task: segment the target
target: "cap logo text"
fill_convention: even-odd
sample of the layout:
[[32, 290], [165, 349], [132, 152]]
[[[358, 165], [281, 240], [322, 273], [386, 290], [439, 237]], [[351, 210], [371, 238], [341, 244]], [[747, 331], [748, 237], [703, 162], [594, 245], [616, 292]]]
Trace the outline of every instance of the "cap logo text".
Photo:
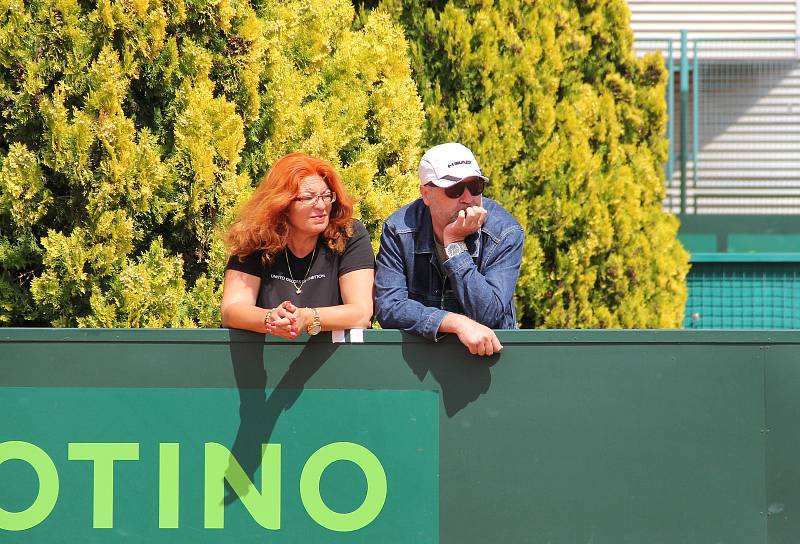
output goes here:
[[452, 163], [448, 164], [447, 168], [450, 168], [457, 165], [466, 164], [471, 164], [471, 160], [464, 160], [460, 161], [456, 161]]

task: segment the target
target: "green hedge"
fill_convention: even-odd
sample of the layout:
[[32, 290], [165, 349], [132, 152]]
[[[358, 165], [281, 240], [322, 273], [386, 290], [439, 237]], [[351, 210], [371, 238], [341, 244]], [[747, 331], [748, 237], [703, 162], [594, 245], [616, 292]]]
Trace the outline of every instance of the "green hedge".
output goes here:
[[453, 139], [472, 147], [492, 182], [490, 193], [516, 215], [529, 233], [517, 297], [523, 327], [676, 327], [682, 320], [688, 257], [676, 240], [677, 221], [662, 212], [666, 73], [659, 58], [634, 59], [627, 10], [623, 0], [447, 3], [388, 0], [373, 12], [341, 0], [224, 0], [42, 1], [0, 0], [0, 324], [123, 327], [217, 326], [224, 253], [219, 232], [273, 161], [289, 151], [301, 150], [324, 157], [341, 169], [346, 185], [358, 200], [356, 213], [376, 239], [384, 217], [417, 195], [416, 165], [424, 147]]
[[220, 285], [225, 258], [219, 231], [273, 161], [289, 151], [301, 150], [324, 157], [341, 169], [346, 186], [359, 201], [356, 213], [376, 237], [381, 220], [414, 195], [423, 113], [411, 76], [403, 33], [385, 15], [370, 16], [363, 27], [353, 31], [354, 10], [348, 1], [265, 1], [252, 5], [241, 1], [153, 0], [82, 2], [75, 0], [0, 1], [0, 315], [0, 324], [13, 325], [132, 327], [219, 326]]

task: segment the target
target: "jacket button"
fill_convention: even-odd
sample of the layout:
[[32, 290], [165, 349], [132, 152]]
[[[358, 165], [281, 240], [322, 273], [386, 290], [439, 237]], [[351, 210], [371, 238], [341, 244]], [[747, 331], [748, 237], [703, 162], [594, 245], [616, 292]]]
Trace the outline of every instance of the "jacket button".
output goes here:
[[437, 297], [440, 293], [440, 291], [438, 290], [434, 290], [434, 295], [437, 295]]

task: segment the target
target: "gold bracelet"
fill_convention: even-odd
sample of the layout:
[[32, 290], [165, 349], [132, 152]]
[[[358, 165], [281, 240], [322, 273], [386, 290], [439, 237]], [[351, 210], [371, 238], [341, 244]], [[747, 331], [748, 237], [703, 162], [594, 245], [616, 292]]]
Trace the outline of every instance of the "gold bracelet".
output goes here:
[[318, 334], [321, 330], [321, 321], [319, 313], [317, 308], [311, 308], [313, 315], [313, 321], [307, 325], [307, 333], [310, 335], [314, 335]]
[[265, 328], [266, 330], [271, 323], [273, 319], [272, 318], [272, 313], [277, 308], [272, 308], [267, 311], [267, 312], [264, 317], [263, 323]]

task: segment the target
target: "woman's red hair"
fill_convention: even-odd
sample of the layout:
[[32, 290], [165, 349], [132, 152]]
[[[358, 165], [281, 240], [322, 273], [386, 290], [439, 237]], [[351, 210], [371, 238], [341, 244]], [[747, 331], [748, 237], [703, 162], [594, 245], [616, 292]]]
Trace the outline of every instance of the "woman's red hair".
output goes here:
[[344, 250], [347, 240], [352, 234], [352, 201], [346, 193], [338, 172], [327, 162], [300, 152], [296, 152], [284, 156], [277, 161], [262, 179], [251, 197], [243, 206], [237, 218], [227, 231], [224, 240], [229, 249], [229, 254], [237, 256], [241, 259], [259, 250], [264, 250], [264, 263], [268, 264], [273, 256], [285, 248], [291, 228], [288, 219], [287, 210], [298, 194], [301, 181], [310, 175], [319, 175], [336, 195], [336, 200], [332, 205], [328, 226], [322, 234], [329, 248], [339, 253]]

